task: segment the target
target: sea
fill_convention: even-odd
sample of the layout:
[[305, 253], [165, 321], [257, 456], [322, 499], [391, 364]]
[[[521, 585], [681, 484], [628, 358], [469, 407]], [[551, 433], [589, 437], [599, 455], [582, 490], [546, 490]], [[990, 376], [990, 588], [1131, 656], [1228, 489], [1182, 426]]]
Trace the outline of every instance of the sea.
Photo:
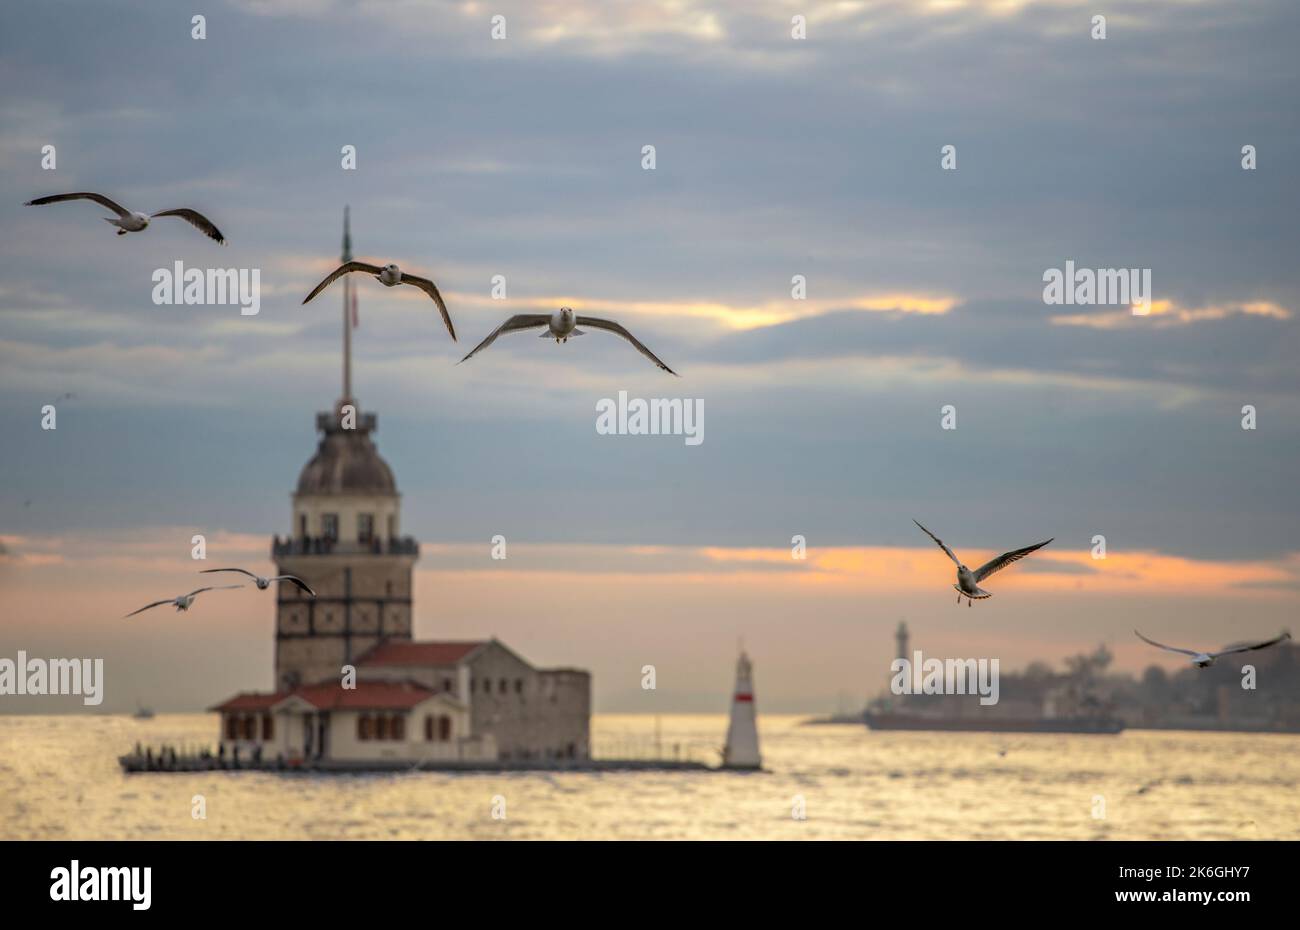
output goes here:
[[[212, 747], [218, 719], [209, 714], [160, 715], [147, 721], [127, 716], [0, 716], [0, 839], [559, 839], [912, 840], [1025, 839], [1300, 839], [1300, 735], [1130, 730], [1118, 735], [873, 732], [856, 725], [804, 725], [805, 717], [762, 714], [758, 724], [765, 770], [751, 774], [716, 771], [566, 773], [316, 775], [300, 773], [215, 772], [186, 774], [123, 774], [116, 758], [138, 744]], [[601, 715], [593, 717], [593, 750], [598, 757], [663, 755], [717, 763], [727, 718], [707, 715]]]

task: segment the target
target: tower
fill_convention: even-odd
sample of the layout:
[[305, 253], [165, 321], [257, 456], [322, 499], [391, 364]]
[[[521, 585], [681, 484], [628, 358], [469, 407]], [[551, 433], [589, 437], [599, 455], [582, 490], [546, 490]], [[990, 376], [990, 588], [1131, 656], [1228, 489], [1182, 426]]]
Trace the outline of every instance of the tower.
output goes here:
[[[414, 538], [400, 536], [400, 498], [391, 469], [378, 453], [371, 435], [377, 430], [377, 415], [360, 411], [351, 391], [351, 332], [355, 308], [346, 276], [343, 301], [343, 394], [332, 412], [318, 413], [315, 426], [321, 435], [316, 453], [304, 467], [292, 498], [293, 530], [287, 539], [274, 538], [271, 554], [280, 574], [296, 574], [317, 592], [314, 599], [290, 583], [279, 583], [277, 598], [275, 683], [278, 690], [340, 677], [341, 668], [384, 639], [410, 640], [412, 627], [412, 570], [420, 549]], [[350, 228], [345, 209], [343, 261], [351, 260]]]
[[731, 707], [730, 719], [723, 756], [723, 767], [739, 769], [761, 769], [761, 761], [756, 724], [756, 711], [752, 687], [752, 665], [742, 648], [737, 663], [736, 682]]

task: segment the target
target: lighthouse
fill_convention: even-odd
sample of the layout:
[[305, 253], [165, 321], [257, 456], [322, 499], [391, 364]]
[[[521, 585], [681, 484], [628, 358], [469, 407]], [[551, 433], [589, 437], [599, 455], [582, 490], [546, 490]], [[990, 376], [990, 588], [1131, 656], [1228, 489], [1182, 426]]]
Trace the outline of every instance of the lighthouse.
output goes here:
[[761, 769], [761, 760], [756, 723], [756, 712], [752, 684], [752, 664], [742, 648], [737, 664], [736, 681], [732, 700], [729, 724], [723, 756], [723, 767], [733, 769]]

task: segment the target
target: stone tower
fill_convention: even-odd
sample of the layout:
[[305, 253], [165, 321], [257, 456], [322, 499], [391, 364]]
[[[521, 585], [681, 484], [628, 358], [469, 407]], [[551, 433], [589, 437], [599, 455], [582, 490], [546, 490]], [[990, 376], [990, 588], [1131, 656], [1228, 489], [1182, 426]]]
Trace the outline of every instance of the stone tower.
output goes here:
[[[361, 412], [351, 394], [351, 329], [354, 324], [350, 282], [344, 277], [344, 394], [332, 412], [318, 413], [316, 427], [321, 436], [315, 455], [303, 468], [293, 498], [293, 532], [287, 539], [275, 538], [271, 552], [279, 574], [296, 574], [317, 592], [314, 599], [289, 582], [278, 585], [274, 684], [278, 690], [340, 677], [341, 668], [384, 639], [410, 640], [412, 627], [412, 570], [419, 551], [416, 540], [400, 535], [400, 497], [390, 468], [378, 453], [371, 435], [377, 430], [377, 415]], [[350, 260], [350, 242], [345, 212], [344, 261]]]

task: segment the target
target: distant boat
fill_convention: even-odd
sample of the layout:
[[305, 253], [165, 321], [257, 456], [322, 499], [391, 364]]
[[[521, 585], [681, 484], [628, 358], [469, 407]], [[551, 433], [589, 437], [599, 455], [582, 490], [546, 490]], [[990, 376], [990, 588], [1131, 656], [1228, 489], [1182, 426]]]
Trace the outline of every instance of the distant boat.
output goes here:
[[1117, 734], [1125, 728], [1123, 722], [1116, 718], [1105, 716], [1045, 717], [1003, 717], [985, 716], [955, 717], [919, 714], [889, 713], [869, 713], [865, 715], [866, 725], [871, 729], [884, 730], [1055, 733]]
[[136, 720], [148, 720], [154, 717], [154, 710], [139, 704], [137, 709], [133, 716]]

